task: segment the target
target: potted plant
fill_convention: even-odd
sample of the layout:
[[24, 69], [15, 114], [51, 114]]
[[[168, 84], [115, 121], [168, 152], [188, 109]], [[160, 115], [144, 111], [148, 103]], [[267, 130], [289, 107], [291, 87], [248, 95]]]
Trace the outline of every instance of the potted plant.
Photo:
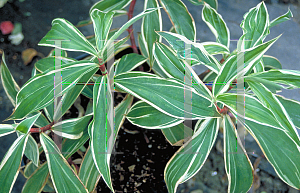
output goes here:
[[[290, 11], [270, 22], [266, 5], [262, 2], [245, 14], [241, 26], [243, 33], [238, 42], [238, 47], [231, 53], [229, 49], [230, 33], [222, 17], [217, 11], [217, 1], [190, 1], [196, 5], [203, 5], [202, 18], [216, 37], [216, 42], [196, 42], [196, 28], [193, 18], [181, 0], [144, 0], [144, 12], [132, 17], [135, 0], [123, 0], [121, 1], [99, 1], [90, 10], [91, 21], [80, 22], [79, 26], [93, 24], [95, 36], [86, 37], [72, 24], [66, 20], [59, 18], [53, 20], [51, 29], [38, 45], [54, 47], [50, 54], [36, 63], [30, 79], [21, 88], [16, 84], [5, 63], [4, 51], [2, 51], [1, 72], [2, 85], [15, 108], [11, 116], [6, 120], [22, 120], [13, 124], [0, 124], [0, 136], [16, 133], [18, 137], [7, 152], [0, 165], [0, 192], [11, 192], [19, 170], [27, 179], [22, 192], [94, 192], [100, 177], [109, 189], [114, 192], [110, 162], [119, 131], [126, 118], [132, 124], [146, 129], [161, 130], [165, 138], [172, 144], [180, 147], [164, 167], [164, 179], [169, 193], [176, 192], [177, 186], [191, 178], [201, 169], [215, 142], [218, 131], [222, 130], [224, 137], [224, 154], [225, 168], [228, 179], [228, 192], [247, 192], [251, 187], [253, 180], [253, 168], [236, 129], [236, 124], [243, 125], [256, 141], [280, 178], [290, 186], [300, 189], [299, 161], [300, 157], [299, 146], [300, 142], [297, 130], [300, 126], [300, 121], [296, 110], [300, 103], [280, 96], [275, 92], [284, 88], [292, 89], [299, 88], [300, 72], [281, 69], [280, 64], [276, 58], [264, 55], [279, 37], [264, 42], [270, 28], [293, 17]], [[123, 9], [129, 5], [129, 21], [117, 30], [110, 30], [114, 16], [126, 13]], [[161, 7], [167, 12], [174, 26], [170, 31], [162, 31]], [[141, 32], [138, 39], [140, 54], [135, 43], [131, 25], [142, 18]], [[128, 47], [125, 42], [130, 39], [134, 53], [126, 54], [118, 60], [114, 60], [116, 54]], [[86, 53], [85, 58], [75, 59], [67, 57], [67, 51], [77, 51]], [[78, 110], [78, 117], [72, 117], [65, 115], [73, 104]], [[209, 69], [198, 76], [193, 68], [198, 65], [204, 65]], [[114, 101], [116, 93], [123, 93], [127, 96], [115, 106]], [[24, 154], [29, 161], [25, 167], [19, 168]], [[86, 105], [83, 109], [79, 100], [81, 95], [86, 97]], [[127, 29], [130, 35], [121, 39], [117, 39]], [[150, 70], [146, 71], [141, 65], [146, 62]], [[83, 157], [78, 160], [73, 157], [75, 153]], [[219, 62], [216, 55], [223, 56]], [[134, 97], [139, 100], [133, 104]]]

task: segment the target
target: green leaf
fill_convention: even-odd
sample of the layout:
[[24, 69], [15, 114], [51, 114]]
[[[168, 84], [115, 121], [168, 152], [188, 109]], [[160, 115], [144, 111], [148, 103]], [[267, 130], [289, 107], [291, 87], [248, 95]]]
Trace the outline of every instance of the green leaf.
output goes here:
[[156, 10], [158, 9], [152, 8], [149, 9], [145, 10], [141, 13], [137, 15], [124, 24], [117, 32], [115, 32], [113, 36], [109, 38], [110, 39], [106, 42], [108, 42], [103, 49], [104, 50], [106, 49], [107, 45], [111, 42], [112, 42], [118, 38], [126, 29], [138, 20], [145, 16], [146, 15], [151, 13]]
[[[255, 47], [248, 49], [243, 53], [239, 53], [239, 54], [243, 54], [243, 57], [237, 57], [237, 55], [232, 55], [226, 59], [217, 77], [214, 82], [213, 87], [213, 95], [215, 96], [221, 93], [223, 93], [227, 91], [229, 87], [231, 82], [238, 77], [240, 77], [250, 72], [253, 68], [256, 63], [261, 59], [263, 55], [273, 44], [280, 36], [277, 37], [265, 43], [259, 45]], [[244, 64], [240, 66], [237, 65], [240, 64]]]
[[290, 186], [296, 189], [300, 189], [300, 181], [299, 177], [300, 173], [299, 171], [300, 165], [299, 158], [300, 160], [299, 146], [288, 136], [286, 132], [280, 129], [272, 127], [267, 125], [263, 125], [255, 121], [245, 120], [245, 125], [247, 129], [257, 142], [261, 148], [267, 159], [273, 167], [275, 171], [280, 178], [282, 180]]
[[264, 64], [265, 69], [267, 68], [282, 69], [282, 66], [278, 59], [272, 56], [264, 55], [262, 59]]
[[[49, 112], [51, 109], [50, 107], [49, 109], [49, 105], [47, 109], [46, 107], [44, 110], [47, 116], [47, 118], [42, 114], [38, 111], [30, 113], [25, 117], [29, 118], [27, 117], [32, 117], [38, 114], [40, 114], [40, 115], [36, 121], [34, 123], [35, 126], [39, 127], [43, 127], [49, 124], [49, 123], [48, 119], [52, 121], [53, 121], [53, 118], [49, 117]], [[35, 70], [35, 74], [34, 77], [37, 74], [41, 74], [36, 70]], [[36, 67], [35, 67], [32, 69], [36, 69]]]
[[92, 153], [96, 166], [98, 170], [101, 174], [108, 187], [114, 192], [112, 185], [110, 170], [110, 159], [113, 146], [114, 135], [113, 108], [113, 104], [110, 86], [107, 75], [103, 76], [100, 76], [96, 81], [94, 86], [93, 101], [94, 116], [92, 125], [90, 133], [90, 140], [91, 138], [90, 144]]
[[185, 5], [181, 0], [160, 0], [161, 4], [167, 13], [177, 33], [184, 36], [188, 39], [192, 41], [196, 40], [196, 28], [194, 20]]
[[274, 82], [267, 80], [255, 77], [253, 77], [245, 76], [244, 82], [245, 81], [256, 81], [261, 83], [273, 93], [275, 94], [275, 93], [283, 91], [281, 90], [286, 88], [285, 87]]
[[217, 10], [218, 6], [218, 1], [216, 0], [188, 0], [195, 5], [202, 5], [206, 3], [208, 4], [216, 10]]
[[211, 93], [207, 88], [203, 82], [198, 78], [198, 76], [187, 62], [183, 60], [179, 60], [176, 56], [176, 54], [168, 47], [161, 43], [156, 43], [154, 47], [154, 52], [155, 58], [158, 64], [158, 65], [161, 69], [168, 77], [172, 78], [176, 78], [182, 82], [189, 81], [191, 81], [186, 78], [187, 75], [192, 77], [192, 86], [198, 93], [199, 94], [204, 96], [210, 99], [212, 98]]
[[88, 190], [89, 192], [93, 192], [94, 191], [101, 176], [96, 167], [94, 162], [92, 154], [90, 149], [88, 149], [84, 156], [83, 161], [81, 164], [78, 176], [82, 181], [85, 186]]
[[[146, 49], [147, 54], [149, 57], [149, 63], [151, 68], [153, 65], [153, 53], [152, 55], [154, 41], [155, 42], [161, 42], [161, 37], [154, 31], [161, 31], [162, 29], [162, 20], [161, 13], [160, 9], [157, 9], [157, 10], [145, 16], [143, 19], [141, 27], [141, 37]], [[146, 10], [150, 8], [159, 8], [159, 5], [157, 0], [145, 0], [144, 6], [144, 10]]]
[[224, 155], [225, 167], [228, 178], [229, 183], [228, 188], [228, 192], [247, 192], [251, 187], [253, 180], [253, 170], [252, 165], [240, 140], [236, 129], [234, 124], [228, 115], [226, 115], [223, 120], [224, 136]]
[[145, 102], [141, 101], [137, 101], [131, 108], [129, 112], [126, 116], [127, 119], [133, 124], [138, 126], [142, 128], [151, 129], [162, 129], [172, 127], [177, 125], [183, 122], [183, 120], [172, 117], [165, 114], [156, 109]]
[[54, 68], [55, 66], [55, 60], [59, 60], [59, 63], [62, 65], [74, 62], [77, 60], [70, 58], [62, 57], [48, 56], [50, 57], [43, 58], [35, 63], [35, 67], [38, 71], [42, 73], [46, 71]]
[[[62, 66], [62, 68], [58, 70], [52, 70], [36, 76], [29, 80], [21, 89], [18, 93], [17, 98], [17, 104], [13, 114], [11, 115], [9, 119], [20, 119], [24, 117], [30, 113], [43, 108], [49, 105], [54, 99], [54, 89], [57, 88], [62, 87], [62, 91], [57, 95], [60, 96], [75, 86], [76, 83], [85, 75], [89, 74], [90, 78], [98, 69], [98, 64], [87, 61], [78, 61], [80, 62], [69, 63], [66, 67]], [[62, 80], [59, 84], [54, 86], [54, 74], [61, 72]]]
[[197, 131], [188, 142], [183, 145], [173, 156], [169, 161], [166, 166], [164, 172], [164, 176], [165, 180], [169, 193], [175, 193], [178, 185], [186, 181], [194, 176], [201, 168], [205, 162], [214, 144], [217, 134], [219, 126], [219, 119], [206, 119], [201, 125]]
[[78, 177], [65, 159], [60, 152], [60, 151], [51, 138], [43, 133], [41, 133], [40, 136], [41, 143], [45, 152], [50, 173], [56, 192], [88, 192]]
[[[40, 155], [39, 149], [37, 143], [34, 138], [30, 135], [29, 135], [26, 146], [24, 153], [27, 158], [32, 161], [35, 166], [38, 167], [39, 163], [39, 153]], [[19, 137], [21, 135], [28, 134], [17, 130], [17, 136]], [[26, 119], [20, 123], [17, 127], [23, 122], [29, 119]], [[31, 127], [32, 126], [28, 127], [31, 128]], [[29, 133], [29, 128], [28, 131]], [[24, 127], [24, 124], [23, 125]]]
[[22, 193], [26, 193], [41, 192], [46, 184], [49, 174], [48, 166], [47, 163], [45, 163], [38, 168], [35, 171], [27, 180], [24, 186], [23, 185]]
[[230, 33], [228, 28], [221, 15], [217, 13], [217, 11], [208, 4], [204, 4], [204, 6], [202, 12], [202, 19], [208, 26], [214, 35], [215, 35], [216, 39], [217, 42], [222, 44], [229, 48], [230, 42]]
[[120, 10], [126, 7], [132, 0], [109, 0], [111, 1], [100, 0], [91, 7], [90, 12], [91, 13], [94, 9], [98, 9], [104, 12], [114, 11], [116, 10]]
[[37, 166], [31, 161], [28, 163], [27, 163], [24, 169], [24, 177], [28, 179], [36, 170], [38, 167], [39, 166]]
[[123, 99], [121, 103], [118, 104], [115, 108], [115, 118], [114, 122], [115, 126], [114, 135], [114, 143], [115, 143], [117, 136], [118, 133], [121, 127], [122, 126], [125, 119], [125, 115], [129, 112], [129, 109], [132, 103], [134, 97], [131, 95], [127, 94], [124, 99]]
[[[60, 18], [57, 18], [52, 21], [52, 27], [50, 31], [46, 34], [39, 43], [38, 45], [43, 46], [47, 46], [54, 47], [69, 51], [79, 51], [87, 53], [92, 55], [97, 56], [97, 51], [96, 49], [84, 36], [75, 26], [68, 21], [64, 19]], [[60, 45], [56, 45], [54, 40], [62, 40]]]
[[271, 70], [263, 72], [255, 73], [251, 74], [245, 78], [246, 81], [250, 81], [254, 79], [257, 80], [263, 80], [275, 83], [287, 85], [290, 87], [288, 88], [300, 88], [300, 71], [290, 70], [282, 69], [274, 70], [276, 69], [271, 69]]
[[93, 85], [89, 84], [87, 84], [84, 88], [81, 93], [82, 94], [87, 97], [91, 99], [93, 98]]
[[161, 130], [165, 137], [168, 142], [173, 146], [181, 146], [191, 138], [193, 134], [193, 130], [191, 128], [187, 127], [182, 123], [179, 124], [169, 128], [161, 129]]
[[13, 126], [9, 124], [0, 124], [0, 137], [10, 134], [15, 132], [14, 126]]
[[5, 60], [5, 56], [3, 50], [0, 50], [0, 53], [2, 53], [2, 57], [0, 66], [1, 80], [4, 90], [9, 99], [15, 107], [16, 100], [16, 97], [18, 92], [20, 89], [18, 85], [11, 74], [6, 64]]
[[44, 111], [49, 121], [52, 122], [55, 120], [53, 118], [54, 114], [54, 102], [51, 103], [51, 104], [44, 108]]
[[38, 146], [34, 138], [30, 135], [28, 138], [27, 145], [26, 143], [25, 153], [24, 151], [25, 156], [35, 164], [35, 166], [38, 166], [39, 164], [39, 151]]
[[43, 189], [44, 192], [55, 192], [55, 190], [52, 182], [50, 177], [48, 177], [47, 181]]
[[217, 102], [220, 102], [230, 108], [231, 110], [236, 111], [237, 107], [237, 105], [243, 106], [245, 105], [245, 117], [249, 119], [250, 120], [255, 120], [266, 125], [270, 125], [274, 127], [281, 128], [281, 126], [276, 120], [271, 111], [262, 104], [258, 99], [253, 96], [247, 94], [243, 94], [229, 93], [225, 93], [217, 96]]
[[[206, 66], [213, 71], [217, 73], [218, 73], [220, 68], [221, 68], [219, 62], [205, 50], [204, 46], [200, 43], [193, 43], [195, 42], [189, 40], [185, 37], [181, 35], [170, 32], [167, 32], [164, 31], [160, 32], [156, 32], [160, 35], [166, 40], [177, 53], [178, 57], [181, 59], [186, 59], [199, 62], [199, 63], [204, 65]], [[186, 52], [189, 52], [190, 50], [191, 55], [186, 56]], [[188, 47], [190, 44], [190, 48]]]
[[[63, 50], [60, 50], [60, 56], [66, 58], [67, 58], [67, 51]], [[55, 56], [55, 49], [52, 49], [49, 53], [47, 57], [46, 58], [51, 56]]]
[[259, 45], [269, 33], [269, 16], [264, 2], [263, 1], [256, 6], [257, 7], [252, 8], [244, 15], [244, 19], [241, 23], [241, 28], [243, 29], [244, 47], [246, 49]]
[[225, 46], [222, 44], [215, 42], [205, 42], [201, 43], [204, 47], [207, 52], [211, 55], [224, 54], [230, 54], [230, 52], [229, 48]]
[[[119, 75], [115, 77], [115, 85], [117, 89], [119, 88], [140, 99], [152, 106], [158, 110], [170, 116], [181, 119], [185, 118], [187, 114], [194, 119], [212, 117], [220, 117], [213, 106], [211, 106], [211, 102], [207, 97], [201, 96], [192, 88], [185, 88], [183, 83], [179, 82], [174, 79], [164, 79], [152, 74], [141, 72], [127, 72]], [[185, 112], [184, 107], [184, 92], [192, 92], [193, 100], [198, 102], [194, 103], [188, 105], [192, 105], [193, 112]]]
[[38, 72], [36, 68], [34, 66], [33, 70], [32, 68], [31, 77], [34, 77]]
[[203, 82], [209, 82], [214, 81], [217, 76], [217, 74], [215, 72], [211, 71], [203, 78]]
[[283, 106], [284, 108], [287, 112], [292, 121], [297, 128], [300, 129], [300, 116], [299, 112], [300, 106], [300, 102], [295, 100], [285, 98], [279, 95], [276, 95], [276, 97], [280, 102]]
[[138, 44], [141, 54], [142, 55], [146, 58], [147, 58], [149, 57], [147, 49], [144, 41], [140, 32], [136, 33], [138, 34]]
[[63, 143], [62, 144], [62, 152], [63, 156], [67, 159], [73, 155], [79, 149], [86, 143], [89, 138], [89, 135], [87, 131], [85, 131], [79, 139], [64, 139]]
[[116, 75], [120, 74], [124, 72], [128, 72], [133, 70], [145, 62], [146, 62], [147, 59], [143, 56], [135, 53], [130, 53], [132, 54], [127, 54], [123, 56], [119, 62], [116, 62], [115, 71], [115, 75]]
[[261, 60], [255, 65], [254, 66], [253, 70], [255, 73], [259, 72], [263, 72], [264, 70], [264, 64], [262, 60]]
[[12, 189], [19, 172], [19, 170], [21, 163], [22, 158], [25, 148], [27, 140], [29, 135], [28, 134], [26, 135], [22, 135], [16, 139], [7, 152], [1, 162], [0, 167], [0, 182], [1, 192], [5, 193], [10, 192], [11, 192]]
[[[54, 113], [53, 117], [54, 121], [56, 121], [60, 119], [75, 102], [78, 97], [88, 83], [91, 77], [98, 69], [97, 68], [92, 71], [82, 76], [75, 86], [68, 91], [63, 95], [60, 103], [58, 104], [57, 109]], [[55, 106], [54, 105], [53, 102], [51, 105]], [[70, 83], [69, 85], [71, 85]]]
[[16, 126], [16, 130], [22, 132], [23, 134], [27, 134], [32, 126], [33, 126], [34, 123], [38, 118], [41, 114], [42, 113], [39, 113], [34, 116], [26, 119], [19, 123], [17, 127]]
[[236, 108], [237, 103], [244, 106], [245, 103], [245, 115], [238, 114], [238, 121], [242, 122], [245, 126], [247, 130], [254, 138], [261, 148], [264, 154], [273, 167], [276, 172], [281, 179], [286, 183], [295, 188], [299, 189], [300, 185], [300, 181], [298, 177], [300, 175], [299, 171], [300, 165], [299, 158], [300, 160], [299, 146], [292, 139], [287, 133], [285, 129], [278, 123], [269, 109], [262, 105], [260, 101], [254, 97], [246, 94], [240, 95], [239, 94], [240, 100], [236, 100], [237, 95], [232, 93], [228, 93], [217, 96], [217, 101], [221, 102], [229, 107], [233, 114], [237, 115]]
[[29, 118], [27, 117], [32, 117], [38, 114], [40, 114], [40, 115], [36, 121], [34, 123], [35, 126], [39, 127], [43, 127], [49, 124], [49, 122], [46, 117], [42, 114], [41, 113], [40, 111], [35, 111], [37, 112], [30, 113], [25, 117]]
[[163, 78], [168, 78], [168, 77], [162, 70], [159, 66], [156, 60], [154, 60], [152, 68], [153, 72], [157, 75]]
[[248, 81], [247, 82], [253, 92], [266, 107], [269, 108], [276, 119], [282, 126], [285, 132], [294, 140], [296, 144], [300, 145], [300, 139], [297, 132], [296, 128], [288, 114], [283, 106], [274, 94], [270, 92], [267, 88], [260, 83], [256, 82]]
[[153, 53], [158, 65], [161, 69], [168, 77], [173, 78], [180, 79], [178, 80], [184, 81], [185, 76], [184, 71], [185, 73], [185, 67], [184, 63], [177, 58], [176, 53], [173, 52], [169, 47], [162, 43], [156, 42], [154, 45], [153, 49]]
[[52, 126], [52, 131], [56, 134], [65, 138], [73, 139], [77, 139], [81, 137], [83, 134], [83, 132], [87, 127], [92, 117], [92, 114], [78, 118], [74, 118], [65, 120], [57, 123]]
[[90, 12], [90, 16], [93, 22], [95, 37], [96, 42], [96, 46], [99, 51], [102, 50], [108, 39], [109, 30], [110, 30], [112, 23], [113, 20], [112, 20], [114, 13], [115, 12], [110, 12], [106, 13], [101, 11], [97, 9], [93, 9], [91, 13]]
[[270, 28], [276, 25], [289, 20], [293, 17], [293, 15], [289, 8], [288, 9], [287, 13], [284, 14], [276, 18], [270, 22], [269, 28]]

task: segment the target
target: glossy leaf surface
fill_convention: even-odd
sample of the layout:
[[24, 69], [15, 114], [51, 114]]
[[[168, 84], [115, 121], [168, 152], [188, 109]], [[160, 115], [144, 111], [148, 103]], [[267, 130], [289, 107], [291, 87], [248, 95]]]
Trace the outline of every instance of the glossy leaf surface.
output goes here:
[[228, 28], [221, 15], [217, 13], [217, 11], [208, 4], [204, 4], [204, 6], [202, 12], [202, 19], [208, 26], [214, 35], [215, 35], [216, 39], [217, 42], [222, 44], [229, 48], [230, 40], [230, 33]]
[[[153, 66], [153, 53], [152, 55], [153, 50], [153, 46], [154, 42], [159, 42], [161, 41], [161, 37], [155, 32], [157, 31], [161, 31], [162, 29], [162, 22], [161, 11], [162, 10], [158, 9], [157, 10], [145, 16], [143, 19], [141, 27], [141, 37], [146, 49], [147, 54], [149, 57], [149, 62], [150, 66]], [[144, 8], [145, 10], [149, 8], [158, 8], [160, 7], [158, 1], [159, 0], [145, 0], [144, 4]]]
[[[57, 18], [52, 21], [52, 27], [50, 31], [45, 35], [39, 43], [40, 46], [47, 46], [54, 47], [69, 51], [78, 51], [85, 52], [89, 54], [97, 56], [97, 51], [96, 49], [84, 36], [75, 26], [65, 19]], [[60, 45], [56, 42], [53, 40], [61, 40], [61, 45]]]
[[196, 28], [194, 20], [184, 4], [181, 0], [160, 0], [161, 4], [169, 16], [170, 19], [177, 33], [182, 35], [186, 37], [188, 39], [192, 41], [194, 41], [196, 37]]
[[26, 135], [22, 135], [16, 139], [7, 152], [1, 162], [0, 167], [0, 182], [1, 192], [6, 193], [11, 192], [12, 189], [18, 175], [21, 164], [22, 157], [25, 150], [26, 143], [29, 135], [28, 134]]
[[113, 113], [112, 98], [110, 87], [108, 80], [107, 75], [98, 78], [95, 83], [94, 88], [93, 99], [94, 97], [93, 103], [94, 117], [93, 122], [91, 122], [92, 126], [89, 132], [90, 137], [91, 141], [90, 143], [92, 155], [95, 163], [98, 170], [101, 174], [108, 187], [113, 191], [110, 169], [110, 158], [113, 146], [114, 133], [113, 126], [113, 120], [111, 120], [111, 113]]
[[67, 161], [66, 160], [62, 155], [52, 139], [43, 133], [41, 133], [40, 136], [41, 143], [45, 152], [47, 160], [47, 162], [53, 184], [56, 191], [57, 192], [88, 192], [78, 177], [71, 168]]
[[[13, 115], [11, 115], [10, 119], [20, 119], [24, 117], [30, 113], [43, 108], [49, 105], [54, 99], [54, 88], [62, 87], [61, 93], [57, 95], [62, 95], [73, 87], [83, 76], [88, 74], [90, 77], [98, 70], [98, 64], [87, 61], [81, 61], [79, 62], [71, 63], [74, 65], [66, 64], [69, 66], [63, 67], [59, 70], [54, 70], [46, 72], [40, 75], [35, 76], [26, 83], [18, 93], [17, 97], [16, 106]], [[62, 80], [59, 84], [54, 86], [54, 76], [57, 71], [61, 73]], [[38, 98], [35, 96], [39, 96]]]
[[54, 133], [63, 137], [72, 139], [76, 139], [80, 138], [83, 134], [83, 132], [87, 127], [91, 118], [92, 118], [92, 114], [77, 118], [76, 118], [64, 120], [53, 125], [52, 128], [52, 129]]
[[193, 134], [193, 130], [191, 128], [187, 127], [185, 127], [183, 123], [181, 123], [175, 126], [163, 129], [161, 129], [161, 130], [165, 137], [168, 142], [173, 146], [181, 146], [191, 138]]
[[248, 192], [252, 184], [253, 178], [253, 170], [252, 165], [240, 140], [234, 124], [228, 115], [226, 115], [223, 120], [224, 136], [224, 153], [225, 167], [229, 183], [228, 188], [228, 192], [232, 193], [237, 192]]
[[178, 119], [167, 115], [161, 112], [145, 102], [141, 101], [136, 102], [131, 108], [129, 112], [126, 116], [129, 121], [133, 124], [143, 128], [152, 129], [162, 129], [172, 127], [179, 124], [184, 121], [182, 119]]
[[168, 162], [165, 168], [164, 175], [165, 181], [167, 185], [168, 191], [171, 193], [175, 193], [178, 185], [186, 181], [191, 178], [200, 170], [207, 158], [215, 141], [219, 125], [219, 119], [207, 119], [202, 123], [200, 127], [190, 140], [179, 149]]
[[41, 192], [46, 184], [48, 176], [49, 176], [49, 172], [47, 163], [45, 163], [38, 168], [36, 170], [28, 179], [23, 187], [22, 192], [23, 193]]
[[89, 148], [86, 152], [82, 162], [81, 165], [78, 176], [82, 181], [85, 186], [88, 190], [90, 192], [94, 191], [101, 176], [96, 167], [94, 162], [92, 154], [90, 149]]
[[[201, 96], [192, 88], [184, 88], [184, 84], [179, 82], [174, 79], [162, 79], [155, 75], [147, 73], [139, 72], [128, 72], [115, 77], [115, 82], [116, 88], [120, 88], [125, 91], [142, 100], [149, 104], [158, 110], [170, 116], [181, 119], [186, 118], [185, 113], [189, 114], [192, 119], [202, 118], [207, 117], [217, 117], [219, 116], [215, 109], [211, 104], [210, 100]], [[199, 101], [196, 103], [191, 103], [193, 112], [184, 112], [184, 90], [189, 90], [193, 95], [193, 100]]]

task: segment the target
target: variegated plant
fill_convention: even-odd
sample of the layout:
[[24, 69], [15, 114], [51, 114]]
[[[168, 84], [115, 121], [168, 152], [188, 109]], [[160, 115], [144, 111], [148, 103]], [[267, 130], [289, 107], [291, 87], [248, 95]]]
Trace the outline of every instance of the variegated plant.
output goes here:
[[[7, 68], [2, 50], [1, 75], [2, 84], [15, 109], [9, 120], [23, 120], [17, 124], [0, 124], [0, 136], [17, 133], [18, 137], [7, 152], [0, 165], [0, 192], [11, 192], [19, 170], [27, 179], [22, 192], [93, 192], [101, 176], [109, 188], [114, 192], [110, 171], [110, 159], [117, 134], [126, 116], [131, 123], [147, 129], [160, 129], [171, 144], [181, 146], [165, 167], [165, 182], [170, 193], [175, 193], [178, 185], [193, 177], [202, 167], [214, 144], [219, 130], [223, 131], [225, 168], [228, 178], [228, 192], [248, 192], [253, 181], [253, 168], [237, 132], [234, 120], [243, 125], [256, 141], [280, 178], [290, 186], [300, 189], [300, 142], [297, 130], [300, 126], [299, 112], [300, 102], [285, 98], [275, 93], [283, 88], [292, 89], [300, 87], [300, 72], [281, 69], [281, 65], [275, 57], [264, 55], [279, 37], [267, 41], [263, 41], [273, 26], [290, 19], [292, 15], [290, 11], [270, 22], [266, 5], [262, 2], [245, 14], [241, 26], [243, 32], [236, 50], [229, 52], [230, 33], [222, 17], [217, 11], [217, 0], [199, 1], [189, 0], [196, 5], [203, 5], [202, 18], [216, 37], [216, 42], [196, 42], [196, 28], [193, 18], [181, 0], [145, 0], [143, 12], [132, 18], [118, 30], [110, 30], [113, 18], [127, 12], [123, 9], [130, 4], [128, 16], [131, 18], [135, 0], [102, 0], [94, 5], [90, 11], [91, 21], [83, 21], [80, 25], [93, 24], [95, 36], [86, 38], [76, 27], [66, 20], [60, 18], [53, 20], [51, 29], [38, 45], [55, 47], [56, 51], [36, 63], [31, 78], [20, 89]], [[138, 41], [142, 56], [135, 53], [129, 54], [109, 65], [113, 55], [130, 46], [125, 44], [129, 37], [116, 41], [120, 35], [135, 22], [139, 18], [143, 19]], [[81, 93], [92, 100], [78, 118], [60, 120], [73, 104], [78, 105], [77, 98]], [[174, 26], [170, 31], [162, 31], [161, 6], [166, 11]], [[79, 171], [72, 162], [71, 156], [80, 149], [85, 152]], [[77, 60], [67, 57], [67, 51], [80, 51], [88, 54], [85, 60]], [[128, 94], [119, 105], [114, 107], [113, 92], [123, 92]], [[133, 70], [146, 61], [154, 73]], [[193, 69], [198, 65], [203, 65], [210, 69], [198, 76]], [[19, 167], [24, 153], [30, 161], [23, 170]], [[47, 162], [42, 163], [38, 156], [44, 151]], [[39, 133], [40, 146], [32, 136], [31, 133]], [[86, 151], [82, 145], [90, 139], [90, 146]], [[137, 97], [141, 100], [131, 106], [133, 97]], [[192, 120], [198, 120], [194, 128], [189, 127]], [[62, 144], [56, 143], [59, 135], [63, 138]], [[216, 55], [223, 56], [220, 62], [216, 59]], [[54, 77], [61, 77], [60, 81], [55, 82]], [[131, 42], [135, 43], [131, 32]], [[165, 39], [168, 45], [161, 42]]]

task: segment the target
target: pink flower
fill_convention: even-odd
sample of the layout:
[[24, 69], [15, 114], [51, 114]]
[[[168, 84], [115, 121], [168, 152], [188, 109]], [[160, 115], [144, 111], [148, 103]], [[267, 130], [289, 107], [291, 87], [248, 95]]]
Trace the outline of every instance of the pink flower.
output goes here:
[[3, 35], [9, 34], [13, 31], [14, 27], [14, 25], [9, 21], [3, 21], [2, 23], [1, 21], [0, 28], [0, 29]]

